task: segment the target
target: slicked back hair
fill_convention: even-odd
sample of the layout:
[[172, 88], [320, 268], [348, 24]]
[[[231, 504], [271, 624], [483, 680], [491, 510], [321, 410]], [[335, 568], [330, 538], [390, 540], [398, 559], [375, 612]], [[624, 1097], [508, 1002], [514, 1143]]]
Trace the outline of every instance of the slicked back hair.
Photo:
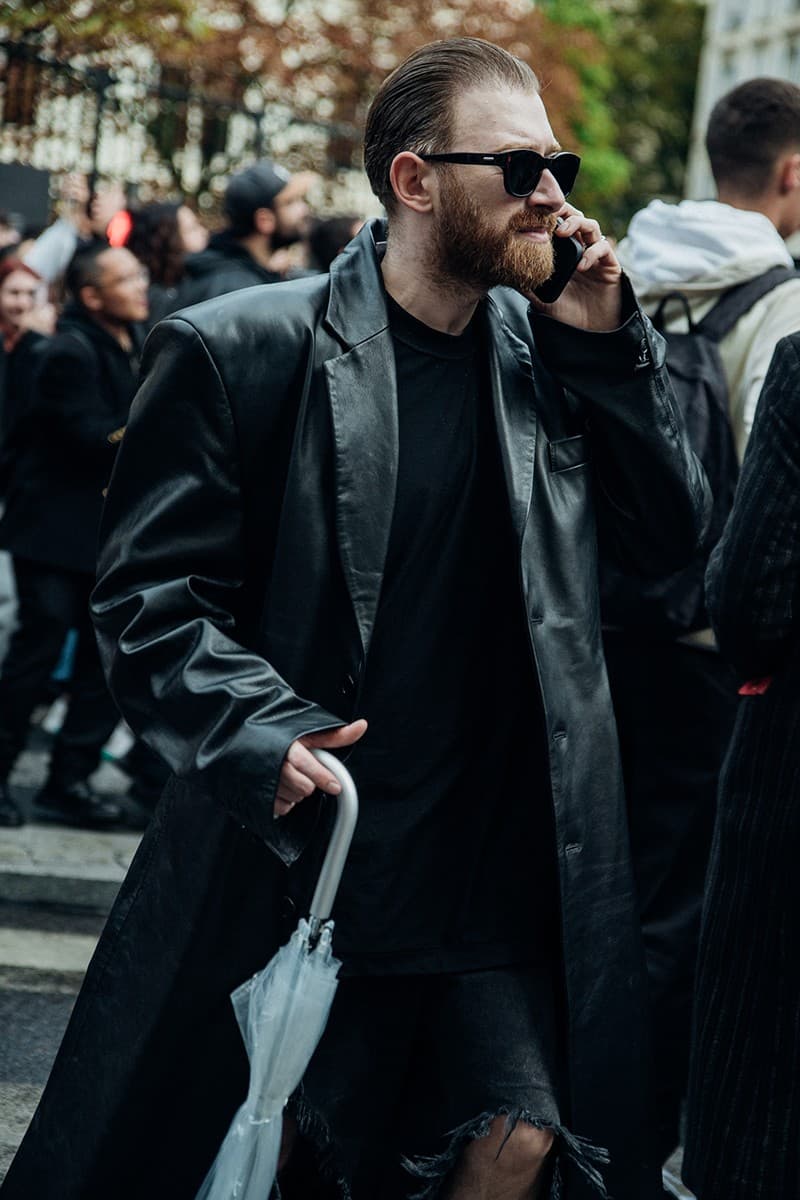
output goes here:
[[397, 154], [405, 150], [417, 153], [447, 152], [451, 147], [454, 102], [459, 93], [479, 87], [492, 87], [539, 93], [537, 76], [527, 64], [494, 44], [475, 38], [454, 38], [433, 42], [414, 52], [386, 78], [372, 102], [367, 116], [364, 143], [365, 168], [373, 191], [390, 214], [397, 206], [390, 180], [391, 163]]
[[800, 149], [800, 87], [786, 80], [760, 77], [742, 83], [723, 96], [712, 110], [706, 133], [706, 147], [717, 187], [731, 187], [742, 195], [760, 196], [769, 184], [773, 169], [782, 154]]
[[80, 292], [83, 287], [97, 285], [100, 279], [103, 268], [99, 262], [100, 257], [111, 249], [108, 243], [98, 241], [88, 246], [80, 248], [74, 255], [67, 267], [65, 275], [65, 287], [68, 294], [76, 303], [81, 304]]

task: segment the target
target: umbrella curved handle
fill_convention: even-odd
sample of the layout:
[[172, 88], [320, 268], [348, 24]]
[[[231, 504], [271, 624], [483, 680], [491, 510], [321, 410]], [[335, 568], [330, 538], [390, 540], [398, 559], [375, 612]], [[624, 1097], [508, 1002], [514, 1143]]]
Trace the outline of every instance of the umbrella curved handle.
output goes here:
[[338, 889], [358, 817], [358, 799], [355, 784], [349, 772], [339, 759], [323, 749], [313, 749], [312, 753], [339, 781], [342, 791], [335, 799], [337, 803], [337, 814], [331, 838], [311, 904], [310, 923], [313, 929], [329, 918]]

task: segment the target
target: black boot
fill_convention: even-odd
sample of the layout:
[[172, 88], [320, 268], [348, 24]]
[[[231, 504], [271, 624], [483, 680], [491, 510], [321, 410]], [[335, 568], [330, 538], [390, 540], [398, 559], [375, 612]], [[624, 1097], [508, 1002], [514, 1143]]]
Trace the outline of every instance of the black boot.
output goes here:
[[119, 805], [94, 793], [86, 782], [81, 780], [65, 785], [50, 779], [35, 800], [35, 808], [38, 815], [48, 820], [80, 828], [101, 829], [124, 826], [123, 810]]
[[9, 793], [7, 784], [3, 781], [0, 785], [0, 827], [9, 828], [17, 828], [21, 826], [26, 822], [20, 809]]

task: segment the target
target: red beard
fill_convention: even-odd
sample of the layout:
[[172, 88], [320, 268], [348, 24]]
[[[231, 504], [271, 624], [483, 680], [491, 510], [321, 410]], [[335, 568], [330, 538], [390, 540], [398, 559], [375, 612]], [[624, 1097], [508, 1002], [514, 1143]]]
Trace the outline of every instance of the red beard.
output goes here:
[[459, 287], [467, 287], [483, 292], [494, 286], [508, 286], [528, 295], [553, 275], [554, 265], [552, 242], [536, 243], [519, 236], [519, 232], [532, 229], [544, 229], [552, 235], [556, 225], [556, 216], [548, 210], [529, 208], [514, 215], [504, 228], [495, 228], [485, 221], [481, 207], [456, 179], [453, 172], [446, 168], [442, 173], [441, 188], [442, 208], [438, 223], [436, 241], [438, 282]]

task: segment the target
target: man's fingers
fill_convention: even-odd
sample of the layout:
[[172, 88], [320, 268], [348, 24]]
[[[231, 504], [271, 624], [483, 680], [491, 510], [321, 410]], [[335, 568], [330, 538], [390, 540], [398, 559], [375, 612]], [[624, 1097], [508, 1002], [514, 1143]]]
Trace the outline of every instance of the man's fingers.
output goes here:
[[341, 790], [341, 786], [329, 770], [320, 763], [302, 743], [298, 741], [290, 746], [287, 756], [288, 763], [312, 782], [313, 786], [329, 794], [338, 795]]
[[301, 801], [313, 793], [316, 786], [308, 776], [294, 767], [290, 762], [285, 761], [282, 767], [277, 795], [295, 802]]
[[287, 814], [299, 803], [314, 792], [316, 784], [303, 773], [284, 760], [279, 779], [274, 808], [274, 814], [276, 818]]
[[621, 271], [619, 264], [612, 247], [605, 237], [601, 235], [597, 241], [587, 247], [578, 266], [579, 271], [585, 272], [600, 263], [605, 267]]
[[363, 736], [367, 728], [367, 722], [363, 719], [359, 719], [345, 726], [306, 735], [300, 739], [303, 745], [314, 748], [334, 749], [346, 747], [353, 744]]
[[578, 236], [586, 244], [592, 244], [602, 237], [599, 224], [596, 220], [586, 216], [582, 211], [566, 203], [559, 214], [560, 220], [558, 231], [558, 236]]
[[291, 744], [282, 765], [275, 803], [275, 816], [282, 816], [317, 789], [332, 795], [338, 795], [341, 791], [341, 785], [328, 769], [319, 762], [310, 751], [314, 748], [336, 748], [350, 745], [362, 737], [367, 727], [367, 721], [360, 719], [346, 726], [305, 736]]

